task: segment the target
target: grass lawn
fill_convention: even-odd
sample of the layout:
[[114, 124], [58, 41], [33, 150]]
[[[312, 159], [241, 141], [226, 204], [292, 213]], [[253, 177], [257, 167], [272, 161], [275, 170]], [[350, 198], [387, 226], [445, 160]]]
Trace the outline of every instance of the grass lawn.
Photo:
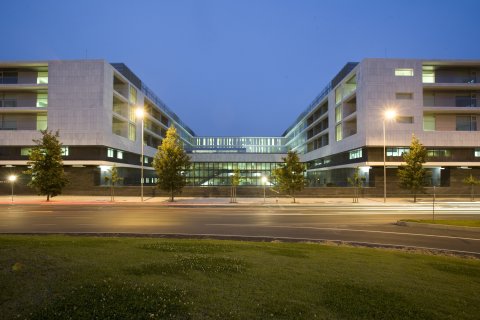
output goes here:
[[478, 319], [480, 314], [480, 260], [388, 250], [302, 243], [271, 243], [204, 240], [187, 240], [140, 238], [110, 238], [51, 236], [0, 236], [0, 318], [5, 319], [275, 319]]
[[425, 219], [427, 220], [406, 219], [404, 219], [400, 221], [411, 222], [421, 223], [434, 224], [439, 224], [448, 225], [461, 226], [476, 227], [480, 227], [480, 220], [438, 220], [436, 219], [435, 221], [430, 219], [431, 220]]

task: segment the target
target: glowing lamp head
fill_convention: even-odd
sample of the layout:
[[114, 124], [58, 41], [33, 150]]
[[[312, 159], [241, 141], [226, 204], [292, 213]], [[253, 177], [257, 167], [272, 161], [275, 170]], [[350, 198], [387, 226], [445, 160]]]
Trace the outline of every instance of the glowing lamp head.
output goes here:
[[392, 120], [396, 118], [396, 112], [393, 110], [387, 110], [386, 112], [385, 110], [384, 116], [386, 120]]
[[14, 182], [17, 180], [17, 176], [14, 175], [10, 175], [8, 178], [9, 181], [13, 183]]
[[144, 116], [144, 109], [140, 107], [138, 107], [135, 111], [136, 117], [140, 119], [142, 119]]
[[267, 180], [267, 177], [263, 176], [262, 176], [261, 180], [263, 184], [266, 184]]

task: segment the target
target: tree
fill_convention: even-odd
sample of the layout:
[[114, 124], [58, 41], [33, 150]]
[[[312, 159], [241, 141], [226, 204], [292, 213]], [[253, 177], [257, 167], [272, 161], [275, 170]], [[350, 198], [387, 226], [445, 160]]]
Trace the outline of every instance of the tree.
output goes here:
[[231, 201], [229, 202], [236, 203], [236, 198], [237, 190], [236, 190], [238, 185], [239, 185], [241, 177], [240, 176], [240, 171], [237, 167], [235, 170], [234, 168], [233, 174], [231, 177], [231, 182], [232, 186], [231, 191]]
[[424, 188], [426, 185], [426, 180], [428, 173], [426, 169], [422, 165], [426, 162], [427, 154], [427, 150], [413, 134], [409, 152], [403, 154], [403, 158], [406, 163], [405, 165], [401, 165], [398, 170], [398, 176], [400, 180], [400, 187], [406, 189], [410, 190], [414, 198], [414, 202], [416, 202], [418, 192], [424, 192]]
[[158, 178], [158, 187], [161, 189], [170, 193], [170, 201], [174, 202], [174, 195], [182, 190], [186, 183], [184, 172], [190, 167], [190, 160], [183, 148], [183, 145], [178, 135], [174, 126], [172, 126], [166, 131], [166, 136], [159, 147], [157, 152], [154, 157], [153, 165], [156, 171]]
[[480, 185], [480, 180], [477, 179], [471, 175], [470, 176], [464, 179], [463, 182], [464, 183], [470, 186], [470, 195], [471, 201], [474, 201], [474, 186], [476, 185]]
[[279, 190], [288, 194], [293, 197], [293, 201], [295, 204], [295, 192], [303, 189], [305, 183], [304, 172], [304, 165], [300, 162], [297, 152], [289, 151], [286, 157], [282, 158], [284, 162], [283, 166], [274, 170], [273, 175], [276, 180]]
[[59, 140], [59, 133], [57, 130], [54, 135], [51, 131], [45, 130], [41, 130], [42, 138], [33, 140], [36, 144], [30, 152], [28, 164], [29, 168], [25, 173], [31, 175], [31, 181], [27, 184], [36, 190], [39, 195], [46, 195], [48, 202], [52, 196], [53, 197], [61, 194], [62, 190], [66, 185], [68, 181], [63, 168], [62, 153], [62, 145]]
[[116, 183], [117, 183], [124, 179], [118, 176], [118, 169], [115, 164], [114, 164], [112, 168], [107, 171], [109, 175], [108, 175], [104, 177], [105, 181], [105, 182], [110, 184], [110, 192], [111, 200], [113, 203], [115, 197], [114, 190]]
[[363, 185], [363, 180], [359, 172], [359, 168], [357, 166], [352, 177], [350, 177], [347, 179], [349, 184], [354, 188], [354, 192], [353, 203], [358, 203], [359, 201], [359, 190]]

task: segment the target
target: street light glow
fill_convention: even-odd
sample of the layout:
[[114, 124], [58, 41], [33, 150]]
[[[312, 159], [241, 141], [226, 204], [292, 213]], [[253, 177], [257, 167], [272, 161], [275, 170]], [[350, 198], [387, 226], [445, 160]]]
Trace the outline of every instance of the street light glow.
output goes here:
[[144, 115], [144, 109], [142, 107], [138, 107], [135, 111], [136, 117], [139, 119], [143, 119]]
[[391, 120], [395, 119], [397, 115], [395, 110], [387, 110], [386, 112], [385, 110], [384, 116], [386, 120]]
[[263, 176], [262, 176], [261, 180], [263, 184], [266, 184], [267, 180], [267, 177]]
[[9, 181], [13, 183], [14, 182], [17, 180], [17, 176], [14, 175], [10, 175], [8, 178]]

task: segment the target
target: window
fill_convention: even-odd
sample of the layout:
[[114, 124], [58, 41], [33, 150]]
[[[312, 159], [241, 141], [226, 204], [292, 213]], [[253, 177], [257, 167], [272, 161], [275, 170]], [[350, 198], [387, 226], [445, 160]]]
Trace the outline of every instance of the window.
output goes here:
[[28, 147], [23, 147], [25, 148], [21, 148], [20, 155], [23, 156], [29, 156], [32, 150], [32, 148]]
[[335, 90], [335, 103], [338, 104], [342, 99], [342, 89], [343, 88], [339, 87]]
[[117, 150], [117, 159], [123, 159], [123, 151]]
[[456, 130], [459, 131], [477, 131], [477, 125], [476, 116], [472, 115], [465, 115], [460, 116], [460, 115], [456, 117]]
[[476, 94], [472, 93], [472, 94], [459, 95], [455, 96], [455, 106], [458, 107], [473, 107], [471, 108], [477, 107]]
[[37, 79], [37, 84], [48, 84], [48, 72], [38, 72]]
[[396, 68], [395, 71], [395, 76], [414, 76], [414, 72], [413, 69], [409, 68]]
[[423, 130], [426, 131], [435, 131], [436, 129], [435, 115], [424, 115], [423, 120]]
[[112, 158], [114, 157], [114, 149], [110, 148], [108, 148], [107, 151], [107, 157]]
[[18, 82], [18, 73], [16, 72], [3, 71], [2, 73], [0, 70], [0, 83], [5, 84], [17, 84]]
[[474, 156], [476, 157], [480, 157], [480, 148], [476, 148], [474, 151]]
[[427, 150], [427, 156], [430, 157], [449, 157], [451, 156], [451, 152], [450, 150], [442, 149], [430, 149], [432, 150]]
[[135, 105], [137, 102], [137, 91], [134, 87], [130, 85], [130, 90], [129, 88], [130, 94], [129, 99], [130, 103]]
[[412, 116], [397, 116], [399, 117], [395, 117], [397, 118], [395, 119], [397, 123], [410, 124], [414, 122], [414, 121]]
[[362, 149], [360, 148], [358, 149], [356, 149], [349, 152], [349, 159], [352, 160], [350, 159], [355, 159], [362, 158]]
[[393, 148], [387, 148], [386, 152], [386, 156], [389, 157], [401, 157], [404, 153], [408, 153], [409, 151], [409, 147], [397, 147]]
[[128, 126], [128, 136], [129, 140], [134, 141], [136, 140], [136, 128], [134, 124], [129, 123]]
[[422, 73], [422, 82], [425, 83], [435, 83], [435, 71], [433, 70], [423, 70]]
[[10, 108], [14, 108], [17, 107], [17, 96], [13, 94], [0, 94], [0, 107]]
[[37, 93], [37, 98], [36, 107], [41, 108], [47, 107], [48, 105], [48, 94], [46, 93]]
[[342, 110], [341, 106], [339, 106], [335, 108], [335, 117], [336, 123], [340, 122], [342, 118]]
[[46, 130], [47, 128], [47, 115], [43, 114], [37, 114], [37, 118], [36, 129], [38, 131], [42, 130]]
[[69, 156], [69, 147], [62, 147], [61, 150], [61, 155], [64, 156]]
[[396, 99], [399, 100], [412, 100], [413, 98], [413, 93], [405, 92], [397, 92], [396, 95]]
[[340, 124], [336, 126], [336, 141], [338, 141], [342, 140], [342, 124]]
[[149, 163], [148, 158], [149, 157], [144, 157], [144, 164], [148, 164]]

